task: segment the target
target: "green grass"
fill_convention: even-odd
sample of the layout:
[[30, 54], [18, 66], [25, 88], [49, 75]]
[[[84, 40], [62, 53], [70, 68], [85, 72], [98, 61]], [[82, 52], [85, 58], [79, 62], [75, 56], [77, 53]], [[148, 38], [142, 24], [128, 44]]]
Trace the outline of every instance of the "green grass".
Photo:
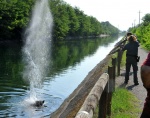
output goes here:
[[[124, 88], [116, 88], [115, 92], [113, 93], [111, 105], [111, 117], [109, 118], [138, 118], [138, 114], [142, 112], [140, 109], [139, 102], [139, 101], [131, 92]], [[92, 118], [98, 118], [98, 108], [97, 108], [94, 114], [94, 117]]]
[[142, 111], [139, 108], [139, 101], [131, 92], [126, 89], [122, 88], [117, 88], [113, 94], [112, 101], [112, 114], [111, 118], [138, 118], [138, 113]]
[[122, 57], [121, 63], [121, 67], [125, 66], [126, 60], [126, 51], [124, 51]]

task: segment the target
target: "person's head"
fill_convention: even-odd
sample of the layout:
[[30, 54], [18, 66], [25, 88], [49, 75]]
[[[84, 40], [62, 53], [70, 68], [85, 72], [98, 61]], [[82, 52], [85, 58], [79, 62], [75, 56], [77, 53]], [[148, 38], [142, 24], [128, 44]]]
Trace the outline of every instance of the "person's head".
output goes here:
[[136, 41], [136, 37], [134, 35], [130, 35], [128, 38], [128, 40], [129, 42]]
[[132, 35], [131, 31], [130, 33], [129, 31], [127, 34], [127, 37]]

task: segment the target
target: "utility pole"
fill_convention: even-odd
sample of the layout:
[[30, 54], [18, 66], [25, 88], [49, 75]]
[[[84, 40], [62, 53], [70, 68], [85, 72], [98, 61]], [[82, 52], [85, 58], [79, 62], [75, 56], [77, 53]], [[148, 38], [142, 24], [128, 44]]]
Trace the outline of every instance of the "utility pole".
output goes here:
[[140, 24], [140, 14], [141, 12], [139, 10], [139, 26]]
[[135, 23], [135, 21], [137, 20], [134, 20], [134, 29], [136, 24]]

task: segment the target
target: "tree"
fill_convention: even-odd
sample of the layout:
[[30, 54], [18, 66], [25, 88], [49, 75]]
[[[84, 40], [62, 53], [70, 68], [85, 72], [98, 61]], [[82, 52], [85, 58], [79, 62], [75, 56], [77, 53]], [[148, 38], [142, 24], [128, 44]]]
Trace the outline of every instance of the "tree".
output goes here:
[[77, 31], [78, 31], [79, 27], [80, 27], [79, 24], [78, 16], [76, 14], [74, 9], [69, 5], [67, 6], [67, 10], [69, 18], [69, 27], [70, 27], [68, 35], [71, 36], [75, 36]]
[[147, 25], [150, 23], [150, 14], [149, 13], [145, 15], [142, 19], [144, 23], [142, 24], [146, 26]]
[[51, 3], [51, 8], [53, 16], [54, 22], [54, 26], [53, 37], [56, 39], [64, 39], [67, 35], [69, 31], [70, 27], [69, 26], [69, 17], [67, 11], [67, 4], [66, 6], [65, 2], [58, 0], [52, 0]]
[[105, 34], [111, 35], [114, 34], [118, 34], [119, 32], [118, 28], [117, 28], [112, 25], [107, 21], [106, 22], [102, 22], [101, 24], [102, 28], [102, 33]]
[[23, 30], [25, 26], [26, 27], [29, 20], [29, 17], [32, 5], [34, 0], [25, 0], [27, 1], [21, 0], [12, 0], [8, 1], [4, 0], [4, 1], [0, 3], [0, 23], [1, 21], [0, 27], [2, 30], [2, 34], [1, 32], [2, 37], [5, 37], [7, 39], [14, 39], [18, 37], [20, 38], [18, 39], [22, 38], [20, 37], [22, 33], [22, 28]]

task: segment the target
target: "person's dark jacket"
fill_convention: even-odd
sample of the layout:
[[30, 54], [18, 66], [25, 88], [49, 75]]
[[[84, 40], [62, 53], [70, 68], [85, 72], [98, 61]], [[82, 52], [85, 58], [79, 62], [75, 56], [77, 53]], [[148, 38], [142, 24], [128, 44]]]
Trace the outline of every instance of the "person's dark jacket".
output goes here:
[[122, 50], [124, 51], [127, 50], [127, 51], [126, 55], [133, 56], [137, 56], [138, 55], [138, 51], [139, 43], [138, 41], [128, 41], [130, 42], [126, 44]]

